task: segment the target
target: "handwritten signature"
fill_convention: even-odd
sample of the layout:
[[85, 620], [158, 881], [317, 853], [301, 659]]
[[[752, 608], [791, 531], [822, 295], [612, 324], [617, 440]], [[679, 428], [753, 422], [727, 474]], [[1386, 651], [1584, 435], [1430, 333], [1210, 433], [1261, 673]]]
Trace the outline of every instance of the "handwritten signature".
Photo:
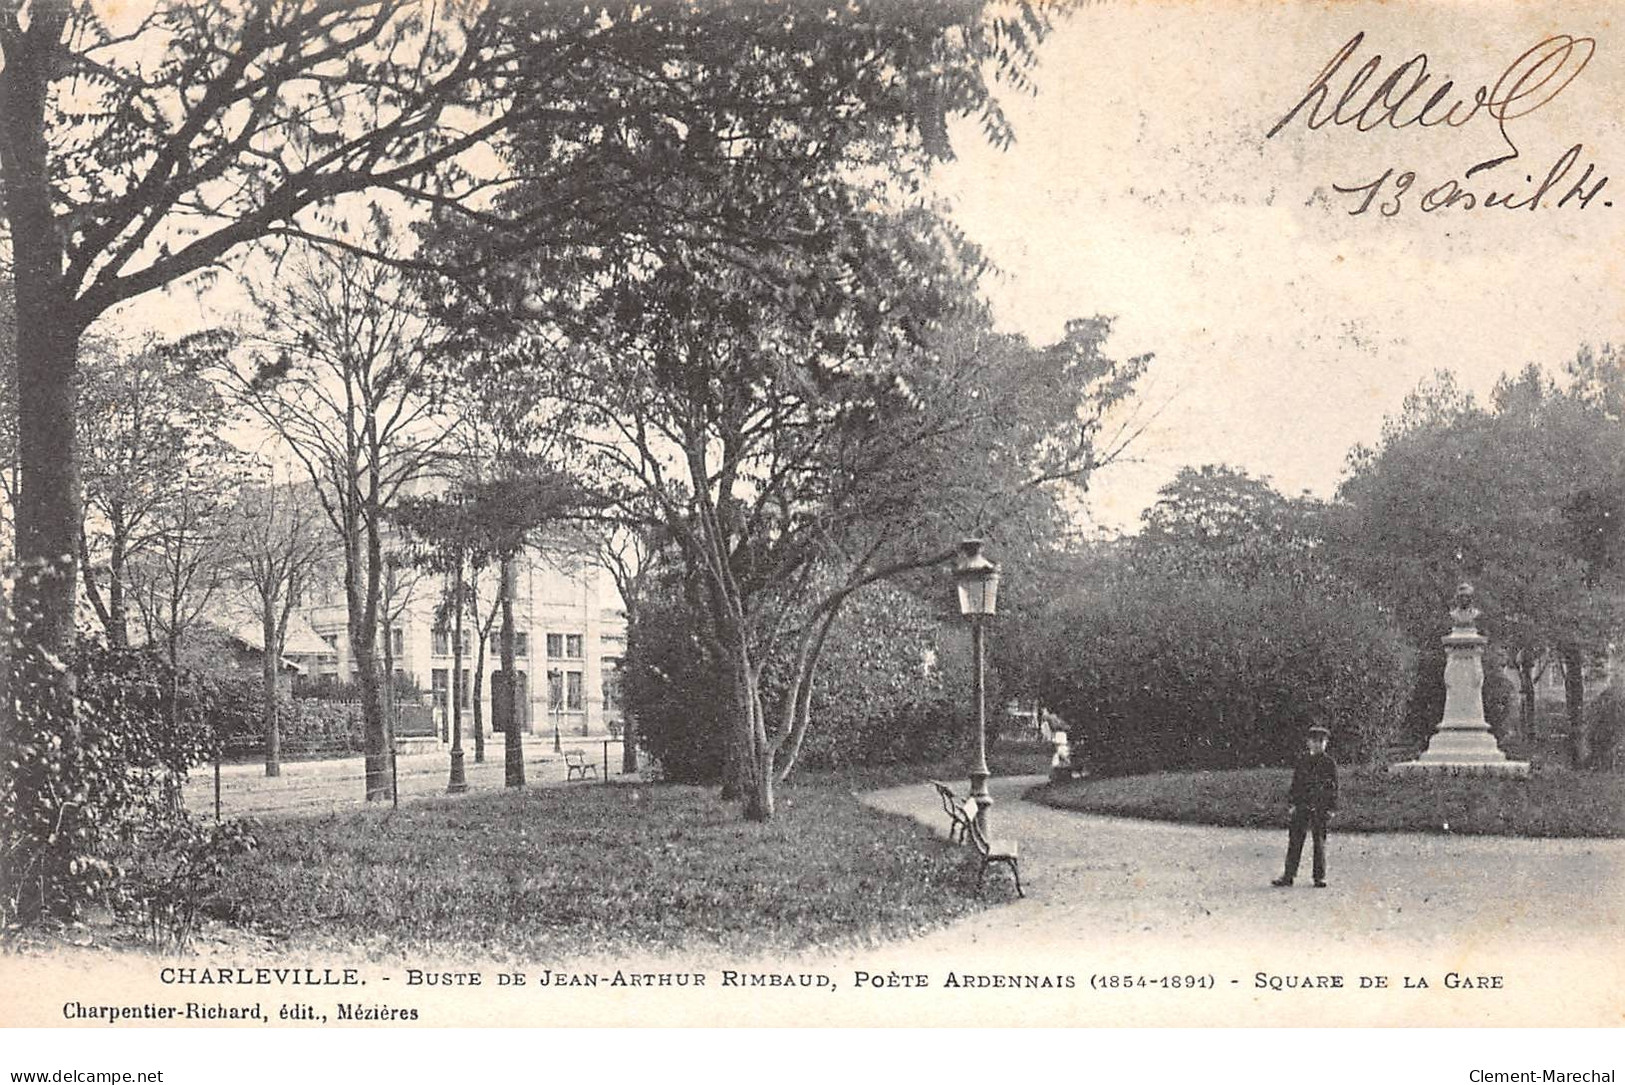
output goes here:
[[[1507, 67], [1494, 84], [1481, 84], [1468, 96], [1448, 77], [1436, 83], [1426, 53], [1416, 53], [1374, 84], [1383, 66], [1382, 54], [1374, 54], [1349, 75], [1343, 72], [1365, 39], [1363, 30], [1348, 40], [1317, 75], [1299, 101], [1270, 128], [1265, 138], [1273, 138], [1302, 113], [1307, 129], [1351, 125], [1361, 134], [1383, 126], [1394, 128], [1463, 127], [1482, 115], [1494, 121], [1505, 150], [1466, 169], [1463, 180], [1517, 159], [1520, 151], [1509, 130], [1509, 122], [1531, 115], [1555, 99], [1581, 74], [1596, 52], [1596, 39], [1565, 34], [1552, 35], [1524, 52]], [[1508, 186], [1479, 195], [1452, 178], [1424, 191], [1418, 204], [1424, 212], [1448, 208], [1499, 207], [1515, 210], [1567, 205], [1573, 199], [1584, 210], [1609, 179], [1603, 175], [1586, 189], [1596, 166], [1588, 162], [1580, 179], [1558, 200], [1546, 198], [1576, 164], [1583, 146], [1575, 143], [1536, 186], [1532, 173], [1525, 178], [1535, 189], [1523, 197]], [[1365, 196], [1350, 214], [1359, 215], [1376, 206], [1382, 215], [1396, 215], [1416, 180], [1415, 172], [1391, 169], [1366, 184], [1332, 186], [1337, 192]], [[1346, 77], [1346, 83], [1334, 99], [1334, 84]], [[1375, 202], [1386, 189], [1390, 199]]]
[[[1595, 53], [1596, 39], [1562, 34], [1545, 39], [1515, 59], [1493, 86], [1480, 85], [1472, 94], [1470, 107], [1465, 97], [1455, 94], [1454, 80], [1444, 79], [1418, 108], [1410, 103], [1432, 79], [1427, 54], [1419, 53], [1395, 68], [1356, 109], [1352, 109], [1382, 65], [1382, 54], [1375, 54], [1353, 74], [1330, 110], [1326, 110], [1332, 81], [1365, 39], [1362, 30], [1342, 46], [1315, 79], [1299, 102], [1270, 129], [1265, 138], [1272, 138], [1308, 106], [1307, 126], [1315, 131], [1329, 123], [1341, 126], [1351, 124], [1364, 133], [1385, 124], [1398, 130], [1414, 125], [1426, 128], [1444, 124], [1457, 129], [1472, 121], [1482, 111], [1496, 122], [1508, 153], [1479, 162], [1465, 172], [1467, 177], [1518, 157], [1518, 148], [1508, 132], [1507, 122], [1529, 115], [1555, 99], [1582, 72]], [[1445, 101], [1455, 97], [1446, 109]]]

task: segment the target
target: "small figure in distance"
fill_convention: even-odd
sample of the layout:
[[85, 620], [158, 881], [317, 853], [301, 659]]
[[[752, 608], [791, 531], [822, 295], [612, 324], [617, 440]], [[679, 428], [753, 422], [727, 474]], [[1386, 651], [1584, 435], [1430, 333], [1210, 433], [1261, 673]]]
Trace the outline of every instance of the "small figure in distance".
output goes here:
[[1330, 734], [1326, 727], [1318, 724], [1309, 728], [1307, 735], [1307, 751], [1296, 763], [1288, 799], [1292, 809], [1284, 873], [1271, 884], [1277, 887], [1287, 887], [1293, 884], [1300, 862], [1306, 832], [1313, 837], [1312, 867], [1315, 887], [1326, 888], [1325, 842], [1328, 822], [1337, 804], [1337, 764], [1326, 752]]

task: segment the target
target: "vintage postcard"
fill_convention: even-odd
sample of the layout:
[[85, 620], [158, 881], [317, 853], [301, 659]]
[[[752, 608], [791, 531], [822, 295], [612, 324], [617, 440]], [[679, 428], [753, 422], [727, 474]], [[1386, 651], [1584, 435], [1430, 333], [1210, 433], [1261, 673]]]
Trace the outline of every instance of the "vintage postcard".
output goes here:
[[[1106, 317], [1113, 357], [1151, 356], [1136, 383], [1130, 441], [1071, 508], [1080, 539], [1130, 538], [1180, 469], [1225, 464], [1290, 496], [1333, 500], [1358, 448], [1376, 449], [1413, 394], [1448, 371], [1452, 393], [1492, 403], [1498, 381], [1536, 365], [1559, 381], [1569, 363], [1625, 342], [1625, 30], [1610, 2], [1550, 5], [1491, 0], [1319, 3], [1120, 0], [1057, 12], [1018, 88], [993, 81], [1012, 140], [988, 140], [977, 117], [950, 119], [940, 134], [955, 150], [919, 181], [997, 271], [981, 282], [996, 327], [1042, 345], [1062, 339], [1070, 321]], [[1551, 835], [1454, 831], [1446, 811], [1425, 832], [1363, 830], [1348, 787], [1326, 835], [1327, 869], [1276, 887], [1288, 841], [1286, 795], [1274, 822], [1197, 825], [1058, 808], [1028, 796], [1047, 782], [1048, 744], [1068, 721], [1037, 715], [1030, 733], [1041, 759], [993, 774], [982, 884], [975, 905], [913, 925], [893, 911], [878, 929], [828, 929], [786, 951], [703, 932], [626, 945], [567, 901], [529, 900], [562, 926], [529, 943], [504, 943], [500, 924], [480, 923], [452, 943], [358, 937], [345, 922], [343, 898], [298, 933], [209, 919], [182, 948], [146, 949], [116, 937], [105, 916], [42, 941], [23, 938], [0, 955], [0, 1024], [65, 1029], [675, 1026], [1282, 1027], [1618, 1028], [1625, 1012], [1625, 842], [1602, 831]], [[535, 572], [536, 633], [503, 646], [490, 578], [470, 645], [546, 658], [519, 699], [530, 788], [580, 802], [581, 818], [607, 817], [594, 794], [631, 795], [619, 725], [610, 725], [611, 671], [627, 648], [597, 590]], [[360, 752], [330, 771], [346, 794], [312, 791], [305, 807], [285, 789], [321, 775], [290, 758], [280, 786], [254, 762], [195, 769], [185, 799], [199, 816], [342, 820], [363, 806]], [[401, 815], [443, 787], [450, 762], [447, 704], [468, 693], [425, 627], [424, 638], [402, 637], [395, 662], [422, 652], [423, 742], [397, 760]], [[256, 258], [209, 263], [209, 282], [134, 295], [108, 316], [131, 329], [196, 331], [229, 303], [232, 275], [262, 277], [235, 297], [260, 296], [289, 271]], [[925, 862], [959, 862], [976, 843], [929, 780], [896, 777], [858, 793], [863, 808], [914, 820]], [[480, 763], [466, 731], [468, 800], [503, 789], [504, 737], [486, 722]], [[335, 648], [343, 585], [294, 623], [316, 658]], [[681, 821], [661, 823], [627, 869], [654, 870], [697, 829]], [[1587, 697], [1620, 680], [1617, 624], [1600, 636]], [[304, 859], [306, 871], [347, 869], [358, 860], [325, 834]], [[1610, 1075], [1527, 1080], [1612, 1080], [1618, 1066], [1569, 1065], [1547, 1051], [1536, 1070]], [[546, 856], [554, 823], [537, 820], [511, 871]], [[1562, 659], [1533, 682], [1553, 714], [1565, 703]], [[684, 914], [691, 900], [628, 893], [624, 907]], [[802, 920], [778, 905], [749, 919], [759, 931]], [[1596, 815], [1619, 825], [1618, 746], [1612, 792]], [[962, 803], [973, 764], [944, 781]], [[984, 627], [989, 641], [1017, 634], [998, 617]], [[1449, 583], [1431, 605], [1445, 630]], [[739, 822], [740, 862], [758, 853]], [[409, 848], [375, 861], [411, 863]], [[436, 907], [419, 894], [400, 909]]]

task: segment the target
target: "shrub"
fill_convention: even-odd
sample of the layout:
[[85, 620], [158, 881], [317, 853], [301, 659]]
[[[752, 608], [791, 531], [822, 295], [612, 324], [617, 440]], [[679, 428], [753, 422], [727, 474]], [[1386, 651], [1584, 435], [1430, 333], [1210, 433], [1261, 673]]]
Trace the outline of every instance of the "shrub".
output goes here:
[[1162, 577], [1133, 575], [1057, 605], [1045, 619], [1053, 646], [1045, 661], [1044, 697], [1071, 725], [1078, 751], [1097, 772], [1120, 773], [1180, 768], [1223, 768], [1283, 763], [1299, 752], [1303, 729], [1313, 721], [1329, 725], [1339, 757], [1374, 760], [1395, 736], [1409, 691], [1414, 655], [1405, 640], [1373, 605], [1351, 598], [1333, 599], [1267, 583], [1243, 586], [1216, 580], [1183, 581]]
[[245, 823], [234, 821], [219, 823], [203, 821], [184, 813], [138, 838], [130, 854], [118, 896], [120, 909], [137, 920], [149, 941], [159, 948], [182, 949], [189, 943], [201, 917], [217, 899], [226, 881], [228, 861], [255, 847], [255, 839]]
[[[284, 697], [280, 699], [279, 720], [282, 758], [288, 760], [315, 757], [327, 757], [364, 752], [364, 729], [359, 705], [350, 701]], [[263, 714], [263, 680], [258, 674], [213, 678], [209, 718], [224, 755], [230, 758], [262, 756], [264, 751]]]
[[[114, 844], [178, 816], [180, 787], [189, 769], [204, 760], [213, 745], [207, 718], [207, 689], [191, 672], [178, 671], [150, 651], [111, 648], [97, 641], [83, 640], [70, 663], [78, 682], [71, 731], [65, 715], [17, 713], [16, 725], [5, 734], [7, 771], [0, 777], [0, 855], [6, 875], [0, 912], [27, 917], [75, 914], [87, 901], [110, 898], [121, 873], [109, 857]], [[64, 666], [50, 660], [19, 666], [22, 681], [39, 681], [39, 669]]]
[[[960, 725], [969, 696], [956, 702], [942, 655], [955, 653], [945, 642], [935, 615], [912, 595], [884, 583], [853, 599], [833, 626], [815, 675], [809, 727], [797, 764], [811, 768], [839, 768], [855, 765], [900, 763], [940, 757], [954, 751], [964, 730]], [[997, 726], [990, 714], [990, 728]]]
[[[937, 660], [944, 651], [938, 624], [928, 608], [900, 589], [878, 584], [851, 600], [830, 631], [814, 680], [811, 720], [796, 765], [821, 768], [900, 762], [942, 756], [961, 740], [965, 700], [943, 676], [954, 671]], [[669, 598], [647, 601], [624, 675], [628, 709], [637, 715], [639, 740], [660, 763], [668, 780], [709, 784], [720, 779], [724, 761], [724, 738], [729, 722], [731, 685], [724, 669], [708, 658], [694, 630], [698, 620], [681, 602]], [[788, 660], [773, 658], [765, 665], [761, 688], [775, 726], [782, 714]]]
[[725, 673], [705, 651], [694, 631], [698, 620], [681, 601], [666, 596], [646, 599], [623, 672], [623, 688], [627, 711], [637, 719], [637, 740], [659, 763], [667, 780], [692, 783], [714, 783], [722, 777], [729, 686]]
[[1602, 691], [1587, 707], [1587, 723], [1591, 740], [1591, 767], [1617, 770], [1625, 759], [1621, 755], [1625, 742], [1625, 695], [1617, 682]]

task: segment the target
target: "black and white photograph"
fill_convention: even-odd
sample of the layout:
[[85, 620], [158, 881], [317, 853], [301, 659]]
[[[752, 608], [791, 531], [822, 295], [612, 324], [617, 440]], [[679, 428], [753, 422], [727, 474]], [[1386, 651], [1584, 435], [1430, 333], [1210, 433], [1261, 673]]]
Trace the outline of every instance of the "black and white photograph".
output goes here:
[[[12, 1081], [217, 1081], [177, 1029], [213, 1048], [252, 1028], [296, 1029], [289, 1051], [438, 1030], [531, 1030], [534, 1051], [583, 1029], [1052, 1029], [1045, 1040], [939, 1037], [982, 1050], [934, 1073], [1079, 1067], [1092, 1036], [1131, 1036], [1133, 1073], [1156, 1082], [1203, 1074], [1202, 1050], [1140, 1030], [1227, 1030], [1261, 1080], [1361, 1080], [1402, 1063], [1422, 1082], [1614, 1082], [1625, 984], [1625, 203], [1625, 36], [1614, 4], [1489, 0], [0, 0], [0, 1023], [22, 1042], [0, 1064]], [[1427, 1030], [1427, 1051], [1401, 1057], [1353, 1030]], [[394, 1081], [440, 1080], [438, 1057], [389, 1059]], [[1291, 1063], [1266, 1057], [1280, 1029], [1319, 1039]], [[234, 1081], [327, 1075], [251, 1063]]]

